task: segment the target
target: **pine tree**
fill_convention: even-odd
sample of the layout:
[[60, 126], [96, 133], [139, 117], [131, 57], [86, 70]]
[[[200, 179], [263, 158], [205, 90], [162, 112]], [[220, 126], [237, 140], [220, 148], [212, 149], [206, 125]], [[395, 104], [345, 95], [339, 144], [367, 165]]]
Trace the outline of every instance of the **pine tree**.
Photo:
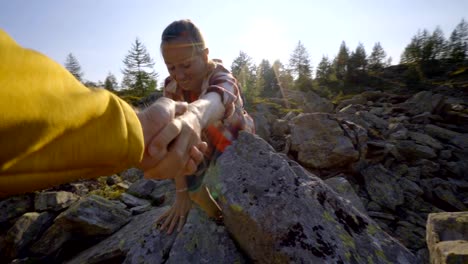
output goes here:
[[359, 43], [355, 51], [351, 53], [350, 57], [349, 58], [347, 66], [346, 79], [347, 82], [355, 83], [359, 83], [363, 81], [366, 75], [367, 63], [366, 54], [365, 49], [362, 43]]
[[122, 83], [122, 86], [134, 91], [136, 95], [143, 96], [147, 95], [156, 89], [156, 82], [157, 75], [153, 69], [154, 63], [148, 52], [143, 44], [136, 37], [135, 43], [132, 44], [132, 48], [125, 57], [123, 61], [125, 68], [121, 71], [124, 75]]
[[258, 96], [258, 91], [256, 91], [255, 83], [256, 79], [255, 74], [255, 66], [252, 61], [252, 58], [242, 51], [241, 50], [239, 56], [232, 62], [231, 69], [232, 74], [236, 77], [247, 100], [252, 101], [254, 97]]
[[109, 72], [105, 80], [104, 84], [104, 88], [111, 91], [115, 91], [117, 88], [117, 80], [115, 76], [110, 72]]
[[386, 63], [385, 61], [386, 55], [387, 57], [386, 53], [379, 42], [376, 42], [368, 59], [368, 66], [369, 70], [376, 71], [383, 69]]
[[71, 53], [69, 53], [66, 58], [64, 66], [78, 81], [82, 82], [83, 73], [80, 65], [78, 61], [75, 56]]
[[460, 23], [456, 27], [453, 31], [448, 42], [447, 52], [447, 56], [451, 61], [455, 62], [459, 62], [465, 60], [468, 56], [468, 24], [463, 18]]
[[323, 56], [320, 62], [317, 67], [316, 71], [316, 75], [315, 77], [319, 84], [322, 85], [326, 85], [330, 83], [332, 72], [333, 74], [333, 67], [331, 62], [328, 58], [327, 56]]
[[338, 54], [335, 59], [334, 61], [334, 65], [336, 76], [338, 80], [344, 80], [347, 73], [347, 68], [349, 57], [349, 51], [346, 45], [345, 41], [342, 41]]
[[271, 66], [269, 61], [264, 59], [260, 63], [257, 68], [257, 80], [256, 82], [257, 90], [261, 93], [259, 94], [265, 97], [274, 97], [276, 96], [279, 89], [278, 82], [275, 76], [275, 73], [272, 66]]
[[295, 75], [294, 85], [296, 89], [304, 91], [308, 91], [312, 89], [312, 67], [310, 62], [309, 55], [306, 49], [300, 41], [299, 41], [290, 58], [289, 66], [294, 77]]

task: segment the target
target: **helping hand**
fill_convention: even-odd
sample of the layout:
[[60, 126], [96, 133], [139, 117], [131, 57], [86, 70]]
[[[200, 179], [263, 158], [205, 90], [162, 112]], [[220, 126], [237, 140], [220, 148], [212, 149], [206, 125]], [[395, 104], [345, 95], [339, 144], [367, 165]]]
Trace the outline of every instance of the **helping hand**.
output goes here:
[[167, 233], [169, 236], [177, 225], [177, 232], [180, 232], [186, 221], [187, 216], [191, 208], [192, 203], [187, 190], [182, 192], [176, 192], [176, 198], [174, 203], [172, 207], [161, 216], [160, 216], [156, 222], [156, 226], [160, 226], [158, 230], [163, 231], [167, 228]]

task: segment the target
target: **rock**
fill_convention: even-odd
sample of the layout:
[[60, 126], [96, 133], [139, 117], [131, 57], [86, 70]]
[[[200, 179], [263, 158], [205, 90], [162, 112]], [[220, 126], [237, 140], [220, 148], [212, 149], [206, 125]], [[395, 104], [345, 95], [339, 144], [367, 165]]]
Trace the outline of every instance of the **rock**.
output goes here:
[[403, 242], [404, 245], [409, 248], [414, 250], [418, 250], [425, 247], [426, 246], [425, 239], [425, 229], [421, 227], [417, 226], [414, 225], [408, 222], [403, 221], [399, 221], [397, 224], [397, 229], [396, 227], [395, 233]]
[[443, 147], [441, 143], [435, 139], [430, 136], [429, 135], [410, 131], [408, 134], [409, 138], [413, 140], [417, 143], [428, 146], [434, 149], [439, 150], [443, 149]]
[[268, 121], [262, 113], [257, 113], [253, 112], [255, 113], [251, 113], [251, 115], [254, 121], [255, 126], [255, 130], [256, 134], [266, 140], [269, 140], [271, 133], [270, 125]]
[[129, 221], [131, 214], [123, 208], [97, 195], [92, 195], [74, 204], [56, 218], [53, 225], [47, 230], [40, 240], [35, 243], [31, 249], [35, 254], [48, 256], [53, 254], [63, 247], [72, 238], [75, 240], [79, 238], [83, 240], [101, 236], [110, 235]]
[[[171, 180], [159, 180], [157, 185], [154, 189], [150, 195], [150, 197], [153, 202], [153, 204], [161, 206], [171, 205], [174, 203], [175, 199], [175, 186], [173, 181]], [[162, 201], [161, 205], [159, 202]]]
[[289, 134], [289, 122], [286, 120], [278, 119], [273, 123], [272, 132], [273, 136], [284, 136], [287, 134]]
[[147, 179], [141, 179], [132, 184], [126, 192], [130, 194], [140, 198], [147, 198], [151, 197], [151, 194], [157, 186], [158, 185], [158, 181], [157, 180]]
[[398, 182], [404, 192], [407, 192], [413, 195], [419, 196], [423, 194], [424, 192], [419, 186], [419, 185], [412, 181], [406, 178], [401, 178]]
[[410, 98], [405, 102], [400, 105], [405, 108], [406, 108], [408, 113], [412, 115], [417, 115], [426, 112], [433, 113], [436, 109], [440, 108], [444, 101], [444, 97], [439, 94], [434, 94], [429, 91], [421, 91]]
[[456, 197], [451, 189], [452, 188], [447, 188], [446, 185], [439, 185], [433, 189], [433, 192], [434, 196], [441, 200], [443, 202], [444, 202], [452, 208], [447, 208], [448, 210], [447, 211], [457, 210], [462, 211], [467, 210], [467, 207]]
[[366, 111], [361, 111], [356, 113], [356, 115], [360, 117], [365, 121], [373, 126], [378, 129], [383, 130], [387, 129], [388, 125], [388, 123], [386, 120], [382, 119], [371, 113]]
[[357, 112], [359, 111], [363, 111], [367, 108], [365, 106], [358, 104], [350, 104], [352, 105], [348, 105], [342, 108], [336, 107], [337, 113], [348, 114], [353, 115]]
[[468, 212], [455, 212], [453, 213], [431, 213], [428, 217], [426, 231], [427, 242], [430, 254], [431, 263], [468, 263]]
[[363, 105], [367, 103], [367, 99], [364, 97], [360, 95], [357, 95], [350, 99], [346, 99], [341, 101], [336, 108], [336, 109], [340, 111], [344, 108], [351, 105]]
[[388, 132], [389, 136], [390, 139], [403, 140], [407, 139], [408, 135], [408, 130], [405, 126], [400, 123], [390, 123], [388, 128], [389, 128]]
[[299, 263], [361, 263], [370, 262], [379, 263], [388, 262], [413, 263], [416, 257], [395, 240], [379, 228], [377, 224], [354, 208], [347, 205], [317, 177], [309, 173], [295, 162], [287, 160], [275, 152], [271, 146], [257, 136], [241, 132], [238, 140], [223, 153], [215, 165], [206, 172], [212, 177], [219, 176], [218, 183], [211, 187], [219, 191], [226, 227], [239, 245], [253, 262], [272, 263], [294, 262]]
[[332, 113], [334, 109], [334, 107], [332, 103], [328, 100], [319, 96], [315, 93], [311, 91], [307, 91], [302, 98], [303, 101], [302, 101], [304, 112], [309, 113], [321, 112], [326, 113]]
[[199, 208], [192, 210], [182, 231], [178, 234], [170, 252], [166, 264], [193, 263], [216, 263], [222, 260], [223, 263], [247, 263], [243, 256], [237, 249], [234, 243], [223, 226], [218, 226], [205, 215]]
[[59, 211], [66, 208], [79, 199], [80, 197], [70, 192], [62, 191], [56, 192], [43, 192], [36, 194], [35, 200], [34, 202], [36, 211], [43, 211], [47, 210], [54, 211]]
[[130, 208], [130, 213], [131, 211], [132, 215], [137, 215], [148, 211], [152, 209], [153, 208], [150, 203], [143, 205]]
[[[90, 264], [97, 263], [163, 263], [167, 256], [174, 242], [177, 232], [169, 236], [159, 232], [155, 225], [155, 221], [165, 212], [170, 208], [168, 207], [157, 208], [137, 216], [133, 217], [132, 221], [111, 236], [100, 242], [92, 247], [85, 250], [76, 256], [67, 263], [71, 264], [86, 263]], [[128, 252], [133, 248], [140, 249], [141, 255], [133, 257], [127, 257]], [[153, 258], [151, 261], [143, 262], [137, 259], [143, 260], [149, 253]], [[141, 248], [146, 244], [146, 248]]]
[[430, 135], [450, 143], [459, 148], [468, 148], [468, 138], [466, 134], [462, 134], [448, 129], [443, 128], [430, 124], [429, 124], [425, 126], [425, 131]]
[[414, 143], [413, 141], [407, 140], [396, 140], [395, 145], [399, 154], [406, 160], [408, 160], [413, 161], [411, 160], [426, 159], [435, 158], [437, 155], [433, 149], [427, 146], [422, 145]]
[[5, 237], [5, 247], [3, 250], [5, 255], [11, 259], [18, 258], [26, 257], [27, 251], [28, 246], [42, 235], [43, 232], [51, 225], [53, 220], [55, 216], [53, 214], [46, 212], [41, 213], [33, 212], [23, 214], [8, 231]]
[[110, 186], [115, 185], [121, 182], [123, 180], [117, 175], [113, 175], [106, 178], [106, 184]]
[[380, 164], [376, 165], [373, 165], [361, 171], [364, 178], [366, 188], [369, 195], [372, 200], [385, 207], [394, 211], [398, 205], [404, 204], [404, 198], [402, 189], [400, 189], [396, 179], [394, 175]]
[[131, 168], [129, 169], [124, 171], [120, 173], [120, 177], [125, 181], [131, 182], [131, 183], [135, 182], [144, 178], [144, 174], [142, 170], [135, 168]]
[[6, 222], [11, 220], [29, 211], [33, 208], [33, 201], [30, 195], [20, 195], [11, 197], [10, 197], [0, 201], [0, 225], [2, 225]]
[[343, 130], [337, 121], [327, 114], [317, 113], [313, 114], [302, 114], [295, 118], [291, 122], [291, 150], [297, 152], [297, 158], [300, 163], [306, 166], [319, 169], [343, 166], [347, 165], [359, 159], [359, 153], [355, 148], [350, 138], [345, 135]]
[[350, 204], [348, 205], [353, 206], [361, 212], [365, 214], [367, 212], [360, 199], [357, 195], [350, 183], [343, 177], [341, 176], [335, 176], [337, 177], [330, 178], [324, 181], [324, 182], [329, 186], [341, 196], [341, 197], [345, 199], [345, 203]]
[[144, 199], [141, 199], [127, 193], [122, 193], [120, 197], [119, 198], [121, 201], [129, 207], [132, 208], [132, 207], [145, 206], [150, 205], [150, 202]]

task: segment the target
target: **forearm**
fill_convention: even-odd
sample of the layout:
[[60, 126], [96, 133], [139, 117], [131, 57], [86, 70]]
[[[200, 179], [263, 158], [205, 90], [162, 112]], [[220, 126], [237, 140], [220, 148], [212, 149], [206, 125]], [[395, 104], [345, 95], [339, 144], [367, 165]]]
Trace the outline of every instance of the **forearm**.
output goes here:
[[211, 124], [222, 119], [224, 115], [225, 109], [219, 94], [214, 92], [211, 92], [204, 95], [199, 99], [189, 105], [189, 111], [194, 112], [200, 122], [201, 129], [205, 128]]

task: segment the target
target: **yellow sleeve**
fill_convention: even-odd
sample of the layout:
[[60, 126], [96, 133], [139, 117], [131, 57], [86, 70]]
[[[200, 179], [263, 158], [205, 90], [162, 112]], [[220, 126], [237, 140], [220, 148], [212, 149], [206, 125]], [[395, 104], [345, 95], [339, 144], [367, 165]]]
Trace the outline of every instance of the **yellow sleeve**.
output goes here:
[[134, 111], [130, 106], [113, 94], [103, 89], [88, 89], [79, 82], [63, 67], [49, 58], [35, 51], [20, 47], [7, 33], [0, 29], [0, 197], [31, 191], [83, 178], [90, 178], [114, 173], [137, 164], [143, 156], [144, 144], [142, 128]]

